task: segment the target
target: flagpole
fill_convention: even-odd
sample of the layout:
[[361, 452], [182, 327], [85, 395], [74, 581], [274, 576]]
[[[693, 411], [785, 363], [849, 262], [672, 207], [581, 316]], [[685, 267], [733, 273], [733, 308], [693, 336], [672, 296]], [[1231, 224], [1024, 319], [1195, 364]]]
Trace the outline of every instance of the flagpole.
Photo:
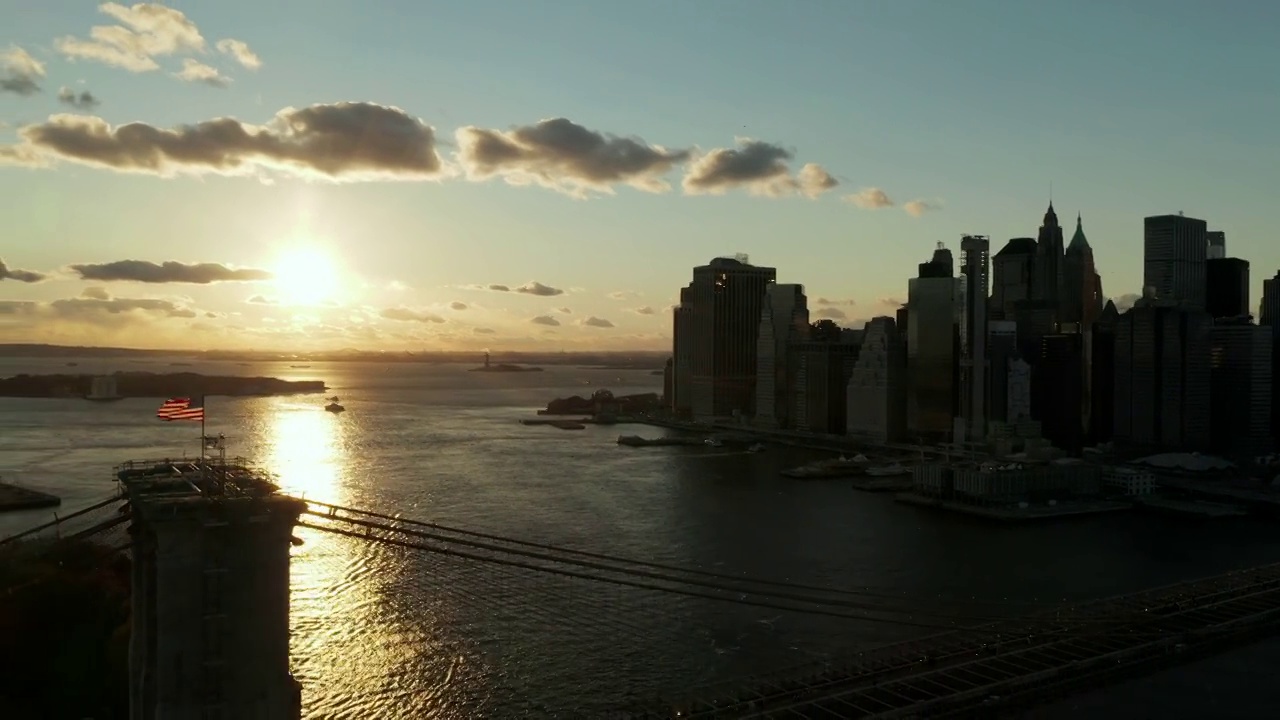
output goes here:
[[201, 437], [200, 441], [201, 455], [201, 465], [204, 465], [206, 445], [205, 424], [205, 420], [207, 413], [207, 409], [205, 406], [205, 397], [202, 393], [201, 398]]

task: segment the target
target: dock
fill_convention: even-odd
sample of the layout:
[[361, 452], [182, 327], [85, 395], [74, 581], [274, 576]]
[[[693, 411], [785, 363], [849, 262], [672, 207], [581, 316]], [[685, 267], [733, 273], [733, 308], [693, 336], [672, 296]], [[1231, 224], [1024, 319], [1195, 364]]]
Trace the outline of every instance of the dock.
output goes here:
[[10, 484], [0, 481], [0, 512], [5, 512], [56, 507], [61, 504], [61, 497], [39, 491]]
[[1000, 506], [986, 506], [963, 503], [936, 498], [912, 492], [906, 492], [895, 495], [895, 500], [908, 504], [936, 508], [1001, 522], [1021, 522], [1079, 516], [1131, 510], [1133, 505], [1128, 502], [1102, 500], [1062, 502], [1056, 505]]

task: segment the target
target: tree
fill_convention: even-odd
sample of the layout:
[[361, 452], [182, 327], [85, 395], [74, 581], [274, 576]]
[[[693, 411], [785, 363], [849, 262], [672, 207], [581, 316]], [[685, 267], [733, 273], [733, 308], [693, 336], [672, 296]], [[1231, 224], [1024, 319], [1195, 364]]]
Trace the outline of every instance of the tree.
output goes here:
[[832, 320], [823, 318], [811, 324], [810, 336], [811, 340], [819, 342], [840, 342], [842, 329]]

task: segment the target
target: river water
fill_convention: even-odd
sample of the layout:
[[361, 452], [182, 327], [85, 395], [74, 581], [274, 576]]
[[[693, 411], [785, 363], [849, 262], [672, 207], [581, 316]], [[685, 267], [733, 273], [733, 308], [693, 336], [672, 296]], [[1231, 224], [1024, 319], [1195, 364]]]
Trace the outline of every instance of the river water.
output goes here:
[[[1114, 594], [1280, 559], [1280, 538], [1271, 527], [1247, 521], [1212, 524], [1120, 514], [1020, 527], [1001, 527], [895, 503], [890, 496], [855, 492], [844, 483], [787, 481], [777, 471], [812, 458], [806, 451], [776, 447], [755, 455], [724, 448], [629, 448], [614, 443], [618, 433], [663, 434], [656, 428], [616, 426], [567, 431], [518, 424], [551, 398], [609, 388], [616, 393], [659, 391], [662, 379], [647, 372], [551, 366], [543, 373], [481, 374], [456, 365], [333, 363], [192, 363], [84, 358], [73, 368], [31, 359], [0, 359], [0, 374], [143, 370], [324, 380], [348, 409], [341, 416], [325, 413], [321, 396], [207, 399], [208, 433], [226, 435], [232, 452], [258, 460], [277, 472], [286, 491], [310, 498], [576, 549], [757, 577], [859, 589], [934, 608], [988, 601], [989, 614], [1006, 614], [1033, 604]], [[788, 614], [477, 563], [300, 529], [293, 567], [293, 660], [308, 718], [461, 718], [526, 716], [599, 717], [638, 698], [681, 695], [688, 689], [929, 632], [913, 625]], [[0, 477], [62, 495], [64, 514], [111, 493], [111, 468], [125, 459], [198, 454], [198, 424], [157, 422], [158, 399], [128, 399], [107, 405], [65, 400], [0, 398]], [[43, 511], [0, 515], [0, 537], [50, 518]]]

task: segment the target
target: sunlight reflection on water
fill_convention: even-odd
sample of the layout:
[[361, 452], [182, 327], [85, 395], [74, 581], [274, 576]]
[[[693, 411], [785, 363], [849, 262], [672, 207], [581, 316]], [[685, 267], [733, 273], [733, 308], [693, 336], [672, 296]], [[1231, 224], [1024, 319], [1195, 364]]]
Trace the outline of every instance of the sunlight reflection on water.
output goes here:
[[[294, 532], [304, 543], [294, 550], [292, 566], [292, 652], [295, 674], [306, 689], [304, 703], [307, 717], [367, 718], [371, 706], [410, 708], [439, 717], [466, 717], [462, 710], [448, 711], [463, 658], [447, 644], [448, 612], [440, 603], [417, 603], [410, 618], [393, 611], [387, 594], [396, 592], [391, 580], [406, 571], [398, 554], [361, 540], [299, 527]], [[277, 399], [268, 410], [262, 441], [268, 466], [274, 472], [283, 491], [302, 499], [343, 505], [352, 503], [345, 474], [358, 465], [349, 438], [357, 419], [328, 413], [318, 406], [291, 399]], [[428, 669], [426, 673], [406, 672], [411, 668]]]

